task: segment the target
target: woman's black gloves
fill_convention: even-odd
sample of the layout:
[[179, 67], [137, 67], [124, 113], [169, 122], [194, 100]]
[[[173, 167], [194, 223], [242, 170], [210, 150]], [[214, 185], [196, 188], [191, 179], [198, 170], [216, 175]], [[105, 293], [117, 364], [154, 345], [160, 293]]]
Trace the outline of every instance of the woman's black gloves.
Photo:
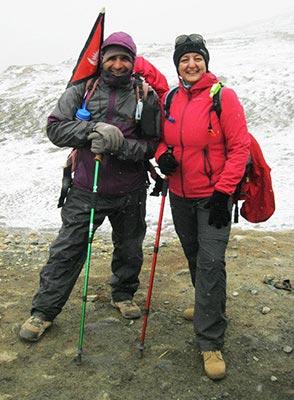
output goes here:
[[227, 226], [231, 219], [231, 215], [228, 209], [228, 203], [230, 196], [224, 193], [215, 190], [210, 198], [208, 202], [204, 207], [207, 209], [209, 208], [210, 210], [208, 224], [215, 226], [218, 230], [223, 226]]
[[169, 151], [167, 151], [160, 156], [158, 160], [158, 163], [161, 173], [165, 175], [170, 175], [175, 172], [175, 171], [179, 164], [174, 157]]

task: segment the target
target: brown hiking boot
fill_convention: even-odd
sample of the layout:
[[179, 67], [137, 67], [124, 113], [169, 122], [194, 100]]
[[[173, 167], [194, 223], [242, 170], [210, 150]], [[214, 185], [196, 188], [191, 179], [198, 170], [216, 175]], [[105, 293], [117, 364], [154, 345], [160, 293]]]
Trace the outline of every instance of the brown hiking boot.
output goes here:
[[200, 354], [203, 356], [204, 365], [204, 369], [206, 374], [210, 379], [214, 380], [218, 380], [224, 378], [226, 371], [226, 367], [222, 355], [220, 351], [205, 351]]
[[141, 317], [141, 311], [139, 307], [134, 301], [130, 300], [118, 301], [116, 302], [112, 300], [110, 304], [118, 310], [119, 310], [122, 316], [127, 319], [136, 319]]
[[188, 308], [184, 310], [183, 315], [184, 318], [189, 321], [193, 321], [194, 317], [194, 308]]
[[32, 315], [22, 326], [19, 333], [20, 338], [23, 339], [27, 341], [33, 342], [38, 341], [47, 328], [48, 328], [52, 325], [52, 321], [45, 321], [40, 318], [40, 317]]

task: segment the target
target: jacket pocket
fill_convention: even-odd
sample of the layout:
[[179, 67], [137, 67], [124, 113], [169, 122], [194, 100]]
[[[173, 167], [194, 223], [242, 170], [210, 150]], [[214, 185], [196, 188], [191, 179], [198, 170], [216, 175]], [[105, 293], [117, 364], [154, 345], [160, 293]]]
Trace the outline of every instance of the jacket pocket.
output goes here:
[[208, 146], [207, 146], [202, 149], [203, 163], [203, 165], [204, 175], [208, 177], [210, 184], [211, 184], [213, 172], [209, 156], [209, 151]]

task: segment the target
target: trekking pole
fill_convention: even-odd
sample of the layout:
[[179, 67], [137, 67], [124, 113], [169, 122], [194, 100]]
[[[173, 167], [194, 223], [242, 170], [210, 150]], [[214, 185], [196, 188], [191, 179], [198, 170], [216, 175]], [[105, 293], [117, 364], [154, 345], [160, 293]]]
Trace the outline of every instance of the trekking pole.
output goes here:
[[[89, 225], [88, 240], [87, 255], [85, 265], [85, 271], [83, 287], [82, 300], [81, 315], [79, 336], [79, 340], [77, 353], [75, 358], [76, 364], [80, 365], [82, 361], [82, 354], [83, 348], [84, 332], [86, 312], [87, 295], [88, 289], [89, 274], [91, 258], [91, 254], [93, 235], [94, 231], [93, 227], [94, 223], [95, 207], [93, 202], [90, 212], [90, 220]], [[95, 160], [95, 165], [93, 185], [93, 189], [92, 193], [97, 193], [98, 178], [99, 172], [99, 167], [101, 160], [101, 156], [96, 155]]]
[[149, 312], [150, 310], [151, 298], [154, 281], [155, 269], [157, 260], [157, 256], [159, 249], [160, 236], [164, 209], [165, 201], [168, 189], [168, 182], [166, 177], [163, 182], [162, 189], [162, 196], [159, 217], [154, 246], [152, 262], [150, 274], [149, 283], [144, 310], [144, 317], [141, 334], [139, 348], [141, 357], [143, 357], [144, 345], [145, 338], [147, 326]]

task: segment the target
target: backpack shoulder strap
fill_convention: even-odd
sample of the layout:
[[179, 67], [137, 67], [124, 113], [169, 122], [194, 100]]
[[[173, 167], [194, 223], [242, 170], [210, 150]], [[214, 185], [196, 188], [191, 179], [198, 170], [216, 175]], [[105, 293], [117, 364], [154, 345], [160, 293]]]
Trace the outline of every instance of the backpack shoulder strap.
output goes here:
[[222, 87], [225, 86], [221, 83], [223, 82], [218, 82], [214, 84], [213, 84], [210, 90], [210, 96], [212, 99], [212, 108], [211, 110], [216, 112], [216, 113], [219, 119], [220, 118], [221, 112], [221, 99]]
[[98, 77], [95, 81], [94, 78], [89, 79], [86, 83], [84, 97], [85, 100], [85, 104], [88, 104], [99, 83], [100, 81], [100, 77]]
[[133, 85], [135, 93], [137, 105], [136, 104], [135, 119], [137, 122], [141, 120], [143, 109], [144, 102], [147, 100], [148, 94], [152, 92], [153, 93], [157, 96], [156, 92], [152, 89], [150, 85], [138, 74], [133, 74]]
[[143, 88], [143, 99], [146, 100], [148, 95], [149, 90], [150, 92], [150, 87], [148, 83], [144, 81], [143, 82], [142, 84]]
[[143, 85], [143, 81], [140, 75], [139, 74], [135, 74], [133, 75], [134, 79], [133, 86], [134, 88], [137, 102], [140, 101], [142, 101], [144, 96]]
[[133, 84], [136, 96], [137, 102], [140, 101], [146, 100], [148, 95], [148, 92], [151, 91], [151, 88], [149, 84], [138, 74], [133, 74], [134, 80], [134, 84]]
[[147, 89], [147, 93], [144, 87], [144, 86], [142, 77], [138, 74], [134, 74], [133, 76], [134, 80], [133, 79], [133, 84], [136, 100], [135, 120], [138, 122], [141, 120], [143, 108], [143, 102], [147, 97], [148, 87]]
[[166, 119], [170, 120], [170, 109], [172, 101], [172, 100], [174, 96], [177, 92], [178, 90], [178, 86], [171, 88], [168, 92], [165, 98], [164, 105], [164, 114]]

